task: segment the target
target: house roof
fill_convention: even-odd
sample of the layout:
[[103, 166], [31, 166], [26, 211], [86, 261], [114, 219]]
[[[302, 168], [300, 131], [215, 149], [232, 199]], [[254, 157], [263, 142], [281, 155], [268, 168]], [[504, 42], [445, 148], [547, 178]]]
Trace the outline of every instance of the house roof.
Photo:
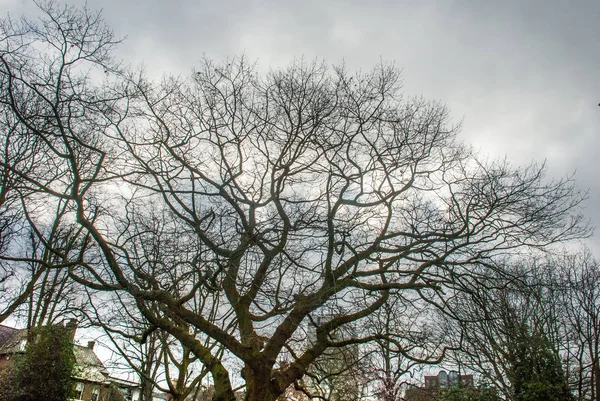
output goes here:
[[2, 325], [0, 325], [0, 346], [2, 345], [17, 332], [20, 330], [18, 329]]
[[0, 355], [11, 354], [19, 352], [19, 345], [22, 341], [26, 339], [27, 331], [26, 329], [18, 329], [2, 325], [0, 325]]
[[93, 349], [83, 346], [75, 344], [74, 347], [74, 352], [76, 360], [76, 363], [89, 366], [94, 366], [104, 370], [106, 369], [93, 350]]
[[112, 383], [120, 387], [138, 388], [141, 385], [137, 382], [136, 382], [129, 380], [112, 376], [108, 377]]
[[74, 369], [73, 377], [81, 380], [100, 383], [109, 383], [109, 372], [91, 348], [75, 344], [73, 348], [76, 362]]

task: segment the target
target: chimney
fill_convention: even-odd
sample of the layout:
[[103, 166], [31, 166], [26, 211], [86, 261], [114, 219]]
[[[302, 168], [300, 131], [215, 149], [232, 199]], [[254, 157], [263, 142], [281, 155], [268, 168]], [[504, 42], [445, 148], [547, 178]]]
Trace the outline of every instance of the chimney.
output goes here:
[[88, 341], [88, 345], [87, 348], [90, 348], [88, 349], [93, 350], [96, 343], [95, 341]]
[[73, 342], [74, 342], [75, 337], [75, 333], [78, 325], [78, 320], [74, 318], [71, 318], [69, 321], [64, 324], [65, 329], [66, 328], [70, 335]]

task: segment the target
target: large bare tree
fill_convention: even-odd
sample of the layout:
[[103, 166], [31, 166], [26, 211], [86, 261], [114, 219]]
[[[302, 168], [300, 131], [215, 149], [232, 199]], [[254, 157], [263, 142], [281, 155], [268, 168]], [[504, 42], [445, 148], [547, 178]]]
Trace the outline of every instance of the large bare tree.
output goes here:
[[[509, 162], [484, 162], [456, 140], [457, 130], [442, 105], [402, 96], [398, 69], [383, 63], [370, 72], [353, 74], [342, 68], [298, 60], [286, 68], [265, 73], [241, 57], [219, 64], [206, 59], [191, 77], [152, 81], [140, 74], [119, 70], [110, 57], [115, 39], [96, 13], [44, 4], [42, 21], [20, 30], [9, 27], [0, 51], [1, 101], [6, 114], [42, 145], [43, 169], [34, 172], [4, 163], [35, 195], [38, 219], [44, 218], [48, 204], [63, 204], [68, 223], [76, 223], [77, 251], [66, 252], [47, 241], [49, 251], [59, 256], [73, 279], [95, 291], [106, 292], [134, 304], [153, 329], [164, 331], [188, 348], [211, 373], [215, 389], [213, 400], [234, 401], [234, 382], [243, 377], [246, 401], [273, 400], [298, 381], [327, 350], [390, 339], [407, 358], [412, 355], [403, 332], [385, 333], [369, 323], [369, 318], [397, 298], [430, 316], [431, 309], [446, 310], [447, 300], [473, 283], [488, 270], [501, 271], [506, 258], [529, 252], [540, 252], [556, 243], [588, 234], [578, 210], [582, 197], [570, 180], [545, 180], [543, 166], [513, 167]], [[437, 360], [445, 352], [443, 347], [430, 359]], [[226, 349], [224, 358], [213, 349]], [[206, 347], [207, 339], [220, 347]], [[416, 359], [424, 350], [414, 349]]]

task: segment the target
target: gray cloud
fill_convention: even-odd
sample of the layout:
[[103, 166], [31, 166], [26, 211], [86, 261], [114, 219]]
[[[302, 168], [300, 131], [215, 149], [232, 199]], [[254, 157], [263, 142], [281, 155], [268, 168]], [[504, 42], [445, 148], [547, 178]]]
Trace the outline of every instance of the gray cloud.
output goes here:
[[[220, 59], [244, 52], [263, 67], [286, 64], [294, 57], [325, 58], [332, 63], [346, 62], [350, 68], [369, 68], [381, 60], [394, 62], [404, 70], [405, 90], [408, 95], [420, 95], [447, 103], [457, 121], [465, 118], [461, 138], [492, 157], [506, 158], [519, 164], [548, 159], [550, 176], [563, 177], [575, 171], [579, 186], [591, 189], [586, 211], [596, 226], [600, 225], [600, 186], [598, 165], [600, 113], [600, 81], [598, 77], [600, 62], [600, 2], [593, 0], [566, 1], [511, 0], [502, 2], [446, 1], [307, 1], [303, 2], [281, 1], [132, 1], [96, 0], [90, 7], [103, 7], [105, 18], [119, 34], [128, 36], [119, 53], [131, 63], [144, 62], [151, 73], [175, 72], [186, 75], [203, 56]], [[32, 11], [31, 3], [15, 0], [0, 0], [0, 6], [14, 15]], [[598, 235], [590, 242], [599, 256], [600, 250]]]

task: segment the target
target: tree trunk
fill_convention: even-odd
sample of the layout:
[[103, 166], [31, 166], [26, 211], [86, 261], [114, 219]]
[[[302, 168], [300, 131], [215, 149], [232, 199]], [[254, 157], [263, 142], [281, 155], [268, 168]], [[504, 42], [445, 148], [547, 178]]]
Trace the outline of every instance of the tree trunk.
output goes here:
[[276, 401], [280, 394], [276, 392], [272, 385], [270, 372], [261, 370], [258, 371], [246, 369], [245, 376], [246, 384], [246, 392], [244, 400], [247, 401]]
[[593, 399], [596, 401], [600, 401], [600, 361], [596, 360], [596, 361], [592, 370], [592, 378], [593, 393], [595, 393], [595, 397]]
[[153, 396], [152, 394], [153, 392], [153, 384], [148, 380], [144, 378], [142, 378], [141, 386], [141, 390], [140, 395], [141, 393], [140, 401], [151, 401]]
[[217, 367], [219, 368], [214, 368], [211, 372], [213, 376], [215, 392], [213, 396], [212, 401], [236, 401], [235, 394], [230, 383], [228, 373], [221, 367]]

